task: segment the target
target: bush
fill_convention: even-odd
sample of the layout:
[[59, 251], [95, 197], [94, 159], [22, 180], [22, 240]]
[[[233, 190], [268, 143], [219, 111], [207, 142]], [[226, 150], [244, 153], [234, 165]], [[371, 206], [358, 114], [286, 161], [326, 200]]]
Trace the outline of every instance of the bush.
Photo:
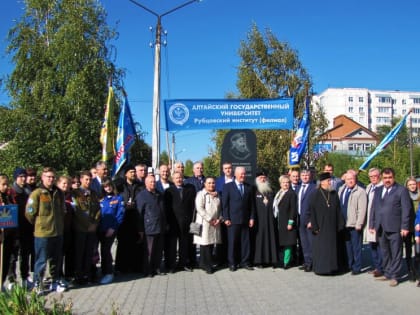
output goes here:
[[19, 286], [14, 286], [12, 290], [0, 293], [0, 309], [2, 315], [72, 315], [72, 305], [71, 301], [66, 304], [57, 300], [57, 299], [39, 295], [35, 292], [28, 292], [26, 289]]

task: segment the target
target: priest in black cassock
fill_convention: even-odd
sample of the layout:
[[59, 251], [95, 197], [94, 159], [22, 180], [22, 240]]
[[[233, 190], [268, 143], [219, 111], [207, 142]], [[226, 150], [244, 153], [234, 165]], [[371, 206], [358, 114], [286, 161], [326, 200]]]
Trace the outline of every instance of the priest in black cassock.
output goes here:
[[319, 178], [320, 184], [319, 188], [312, 194], [310, 202], [311, 220], [311, 227], [314, 235], [313, 240], [313, 271], [317, 274], [332, 274], [338, 271], [339, 267], [338, 265], [337, 240], [338, 231], [344, 228], [345, 223], [340, 210], [340, 204], [338, 195], [336, 191], [331, 188], [331, 173], [324, 172], [320, 174]]
[[276, 266], [278, 261], [277, 256], [276, 239], [273, 210], [273, 204], [274, 194], [268, 180], [267, 173], [265, 170], [259, 170], [256, 172], [255, 187], [255, 192], [256, 218], [254, 246], [253, 245], [254, 253], [254, 257], [253, 261], [255, 266], [260, 267], [269, 266]]

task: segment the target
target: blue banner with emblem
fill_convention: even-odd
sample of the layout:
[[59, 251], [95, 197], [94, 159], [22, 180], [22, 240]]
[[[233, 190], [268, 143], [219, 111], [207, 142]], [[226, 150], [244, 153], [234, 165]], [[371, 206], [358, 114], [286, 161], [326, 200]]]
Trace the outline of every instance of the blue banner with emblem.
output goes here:
[[294, 98], [278, 98], [276, 99], [188, 99], [165, 100], [166, 127], [167, 131], [172, 131], [192, 129], [284, 129], [289, 130], [293, 128], [293, 114]]
[[16, 205], [2, 205], [4, 206], [0, 206], [0, 228], [5, 229], [10, 228], [14, 228], [18, 226], [18, 206]]

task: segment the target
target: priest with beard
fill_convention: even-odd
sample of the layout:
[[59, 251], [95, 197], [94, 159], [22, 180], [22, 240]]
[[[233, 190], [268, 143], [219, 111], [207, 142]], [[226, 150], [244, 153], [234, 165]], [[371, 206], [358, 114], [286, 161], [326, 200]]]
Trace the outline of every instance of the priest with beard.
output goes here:
[[337, 236], [339, 231], [343, 229], [345, 223], [340, 210], [340, 203], [338, 195], [336, 191], [332, 189], [331, 182], [331, 173], [324, 172], [319, 175], [319, 188], [312, 194], [310, 202], [311, 219], [310, 219], [312, 230], [314, 235], [312, 244], [313, 258], [313, 271], [317, 274], [324, 275], [333, 274], [339, 270], [337, 246], [339, 246]]
[[256, 213], [255, 240], [253, 248], [254, 248], [254, 265], [258, 267], [272, 266], [275, 267], [278, 261], [277, 257], [276, 240], [273, 210], [273, 203], [274, 195], [265, 170], [258, 170], [256, 174], [255, 185], [255, 190], [254, 197], [255, 195]]

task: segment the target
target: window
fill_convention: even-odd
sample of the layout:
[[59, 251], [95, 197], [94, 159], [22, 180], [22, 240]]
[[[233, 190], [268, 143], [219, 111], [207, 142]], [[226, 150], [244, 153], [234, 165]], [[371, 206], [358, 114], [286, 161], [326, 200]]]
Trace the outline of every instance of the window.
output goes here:
[[359, 107], [359, 113], [362, 114], [364, 113], [364, 107]]
[[377, 111], [380, 113], [388, 113], [390, 112], [390, 108], [388, 107], [377, 107]]
[[378, 116], [377, 118], [376, 116], [376, 123], [379, 124], [387, 124], [391, 123], [391, 118], [389, 117], [382, 117]]
[[348, 150], [351, 151], [366, 151], [371, 149], [372, 148], [372, 144], [368, 143], [349, 143], [348, 146]]
[[353, 108], [351, 105], [349, 108], [348, 106], [348, 111], [349, 113], [353, 113]]
[[353, 97], [348, 97], [348, 101], [351, 102], [353, 102]]
[[380, 97], [378, 99], [380, 104], [381, 103], [391, 103], [391, 99], [392, 101], [391, 97]]
[[414, 108], [413, 111], [413, 113], [418, 114], [420, 113], [420, 108]]
[[403, 116], [404, 115], [406, 114], [406, 110], [404, 108], [402, 111]]
[[413, 103], [416, 104], [420, 104], [420, 98], [413, 98]]
[[402, 99], [402, 105], [406, 105], [406, 100], [404, 99]]
[[359, 97], [359, 102], [362, 103], [363, 101], [363, 97]]

